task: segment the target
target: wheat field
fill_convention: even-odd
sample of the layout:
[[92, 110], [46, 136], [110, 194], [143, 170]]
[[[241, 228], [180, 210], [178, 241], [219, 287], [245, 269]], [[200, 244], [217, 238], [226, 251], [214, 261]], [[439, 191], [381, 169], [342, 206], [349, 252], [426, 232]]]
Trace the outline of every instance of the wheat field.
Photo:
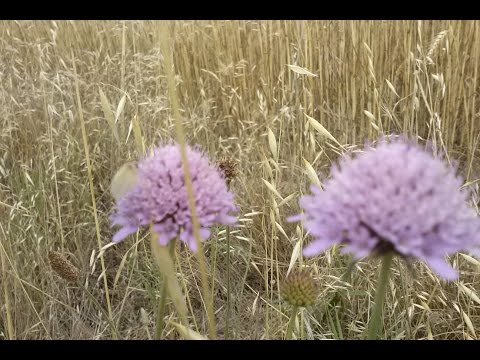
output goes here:
[[[291, 312], [281, 297], [281, 285], [288, 272], [300, 267], [310, 268], [320, 291], [315, 306], [302, 309], [293, 328], [294, 339], [361, 339], [371, 314], [379, 261], [368, 257], [356, 264], [349, 278], [344, 277], [350, 260], [333, 248], [313, 259], [301, 257], [300, 246], [310, 238], [300, 224], [287, 222], [286, 218], [299, 212], [298, 201], [313, 182], [322, 182], [342, 152], [359, 147], [383, 134], [405, 133], [422, 141], [431, 141], [449, 160], [459, 162], [459, 171], [472, 191], [471, 206], [480, 207], [480, 99], [479, 95], [480, 21], [229, 21], [167, 21], [117, 21], [0, 21], [0, 284], [0, 339], [153, 339], [162, 278], [151, 257], [147, 231], [141, 231], [118, 244], [110, 245], [113, 233], [109, 217], [115, 205], [109, 190], [111, 179], [122, 164], [139, 159], [140, 151], [175, 138], [175, 124], [168, 93], [168, 74], [160, 44], [162, 36], [170, 37], [177, 97], [187, 143], [201, 146], [214, 160], [225, 156], [236, 163], [237, 175], [230, 185], [239, 207], [239, 226], [231, 229], [229, 248], [225, 243], [226, 228], [218, 227], [204, 247], [218, 339], [284, 339]], [[460, 281], [443, 282], [424, 265], [415, 262], [413, 274], [402, 261], [395, 260], [384, 308], [383, 331], [386, 339], [478, 339], [480, 335], [480, 261], [462, 252], [449, 260], [460, 272]], [[176, 248], [177, 274], [183, 288], [193, 330], [209, 335], [197, 258], [181, 245]], [[179, 317], [167, 298], [164, 339], [183, 338], [172, 323]], [[57, 262], [64, 271], [63, 278], [53, 269]], [[231, 265], [226, 269], [227, 253]]]

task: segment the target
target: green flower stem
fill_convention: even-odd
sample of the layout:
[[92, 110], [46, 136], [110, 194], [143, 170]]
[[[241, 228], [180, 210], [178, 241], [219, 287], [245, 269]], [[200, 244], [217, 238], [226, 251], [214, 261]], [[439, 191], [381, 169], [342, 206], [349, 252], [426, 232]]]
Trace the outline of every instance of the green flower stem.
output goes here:
[[[156, 331], [155, 340], [160, 340], [162, 337], [164, 326], [165, 307], [166, 303], [167, 291], [167, 280], [165, 275], [162, 284], [161, 295], [156, 322]], [[175, 250], [176, 238], [169, 242], [169, 252], [174, 262], [174, 256]]]
[[379, 279], [377, 290], [375, 296], [375, 303], [373, 313], [370, 322], [369, 326], [367, 340], [373, 340], [377, 339], [382, 317], [382, 313], [386, 290], [389, 278], [390, 268], [392, 261], [394, 253], [393, 252], [389, 252], [383, 256]]
[[231, 301], [230, 292], [230, 238], [230, 228], [228, 225], [226, 228], [226, 244], [227, 248], [226, 261], [226, 266], [227, 288], [227, 301], [226, 308], [225, 331], [225, 339], [229, 339], [229, 331], [230, 309], [230, 299]]
[[291, 317], [288, 324], [286, 336], [286, 340], [291, 340], [292, 338], [293, 330], [296, 318], [298, 311], [298, 306], [293, 306]]

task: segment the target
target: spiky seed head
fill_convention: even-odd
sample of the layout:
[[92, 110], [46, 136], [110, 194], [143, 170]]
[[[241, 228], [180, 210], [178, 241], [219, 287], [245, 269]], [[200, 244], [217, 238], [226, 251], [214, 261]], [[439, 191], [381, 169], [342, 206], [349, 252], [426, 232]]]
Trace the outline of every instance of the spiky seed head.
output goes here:
[[314, 305], [317, 297], [318, 291], [313, 278], [310, 272], [306, 270], [298, 270], [293, 272], [286, 278], [282, 287], [282, 294], [284, 299], [292, 306], [304, 307]]

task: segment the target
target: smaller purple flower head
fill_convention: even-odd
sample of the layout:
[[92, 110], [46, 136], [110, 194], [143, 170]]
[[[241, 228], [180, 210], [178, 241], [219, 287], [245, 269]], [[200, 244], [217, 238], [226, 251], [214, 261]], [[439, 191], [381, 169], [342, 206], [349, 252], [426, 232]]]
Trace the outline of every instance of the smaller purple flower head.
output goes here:
[[[143, 226], [152, 225], [153, 229], [159, 236], [159, 243], [164, 246], [171, 240], [176, 237], [187, 244], [192, 251], [196, 252], [197, 246], [193, 233], [193, 229], [185, 184], [179, 144], [173, 144], [155, 148], [152, 155], [141, 160], [136, 171], [136, 181], [125, 194], [117, 199], [116, 211], [111, 218], [113, 225], [120, 225], [121, 229], [113, 236], [113, 242], [119, 242]], [[210, 237], [210, 227], [215, 224], [236, 224], [236, 218], [230, 214], [237, 210], [234, 204], [234, 196], [228, 189], [223, 176], [218, 168], [210, 163], [208, 158], [200, 151], [187, 146], [187, 153], [189, 168], [195, 200], [195, 209], [200, 227], [200, 236], [203, 241]]]
[[460, 190], [463, 180], [455, 174], [455, 169], [445, 163], [439, 158], [435, 158], [421, 147], [405, 137], [399, 137], [392, 141], [382, 137], [375, 148], [369, 147], [354, 157], [345, 155], [341, 160], [339, 166], [332, 166], [331, 177], [325, 183], [324, 190], [312, 185], [312, 194], [301, 198], [300, 205], [304, 210], [304, 214], [291, 217], [291, 221], [303, 219], [305, 227], [313, 237], [313, 241], [304, 249], [304, 256], [314, 256], [324, 251], [335, 243], [344, 244], [343, 253], [351, 252], [356, 260], [373, 252], [378, 253], [393, 251], [401, 256], [418, 258], [423, 261], [440, 276], [448, 280], [456, 279], [458, 274], [445, 260], [445, 256], [461, 251], [468, 251], [480, 257], [480, 219], [474, 210], [467, 205], [468, 192]]

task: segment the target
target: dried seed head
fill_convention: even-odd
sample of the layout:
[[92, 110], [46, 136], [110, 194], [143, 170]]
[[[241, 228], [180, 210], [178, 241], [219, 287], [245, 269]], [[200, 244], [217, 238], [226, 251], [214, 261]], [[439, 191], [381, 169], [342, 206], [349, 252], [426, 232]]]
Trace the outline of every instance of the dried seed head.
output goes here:
[[295, 306], [304, 307], [314, 305], [317, 295], [318, 291], [310, 272], [305, 270], [300, 270], [290, 274], [285, 280], [282, 289], [282, 293], [283, 297], [290, 305]]
[[61, 277], [69, 282], [74, 283], [78, 281], [80, 277], [80, 272], [61, 252], [51, 251], [48, 256], [50, 264], [53, 270]]
[[217, 161], [217, 164], [220, 169], [223, 173], [225, 177], [227, 184], [229, 185], [233, 179], [237, 176], [237, 169], [236, 164], [231, 158], [225, 157], [223, 157]]

